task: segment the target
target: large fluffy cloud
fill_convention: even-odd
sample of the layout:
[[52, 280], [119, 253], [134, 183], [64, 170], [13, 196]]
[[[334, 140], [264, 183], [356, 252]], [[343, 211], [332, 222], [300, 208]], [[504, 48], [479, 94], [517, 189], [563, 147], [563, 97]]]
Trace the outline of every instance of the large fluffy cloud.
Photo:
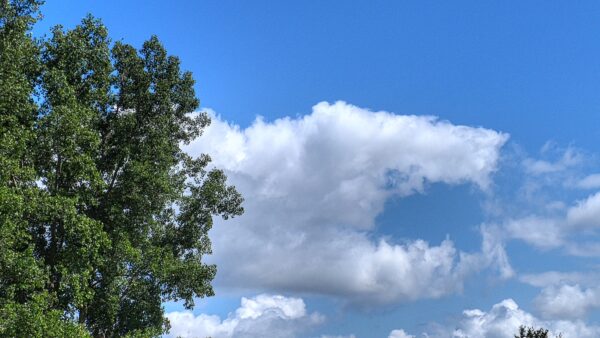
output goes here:
[[187, 151], [193, 154], [208, 153], [213, 157], [215, 165], [225, 170], [230, 180], [246, 197], [245, 216], [215, 227], [212, 234], [215, 255], [213, 259], [219, 267], [218, 285], [288, 291], [304, 291], [344, 296], [355, 300], [381, 303], [440, 296], [461, 289], [464, 277], [474, 270], [497, 263], [505, 275], [511, 273], [502, 246], [494, 241], [484, 241], [481, 254], [460, 253], [449, 239], [435, 246], [421, 240], [400, 241], [372, 236], [376, 218], [383, 211], [384, 203], [390, 196], [403, 196], [423, 191], [427, 183], [438, 182], [450, 184], [470, 183], [485, 190], [490, 185], [490, 176], [497, 168], [500, 149], [507, 139], [506, 135], [489, 129], [458, 126], [432, 117], [396, 115], [388, 112], [373, 112], [341, 102], [333, 104], [321, 103], [315, 106], [311, 114], [295, 118], [283, 118], [268, 123], [259, 118], [250, 126], [244, 129], [215, 117], [203, 136], [188, 146]]
[[171, 312], [167, 314], [171, 327], [169, 337], [196, 338], [210, 337], [215, 338], [246, 337], [275, 337], [280, 338], [295, 337], [301, 332], [321, 323], [325, 319], [317, 313], [308, 314], [303, 300], [299, 298], [290, 298], [278, 295], [270, 295], [262, 294], [252, 298], [242, 298], [240, 307], [225, 319], [221, 320], [220, 316], [203, 314], [195, 316], [191, 311], [177, 312]]

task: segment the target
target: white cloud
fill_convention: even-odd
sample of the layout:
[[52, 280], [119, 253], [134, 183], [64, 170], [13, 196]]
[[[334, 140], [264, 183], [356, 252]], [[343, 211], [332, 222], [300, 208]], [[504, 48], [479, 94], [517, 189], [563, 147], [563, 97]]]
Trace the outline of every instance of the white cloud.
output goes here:
[[395, 330], [391, 331], [388, 337], [389, 338], [416, 338], [414, 337], [416, 336], [407, 334], [404, 330], [400, 329], [401, 330]]
[[[538, 175], [549, 174], [564, 171], [577, 165], [583, 161], [584, 157], [580, 152], [573, 148], [567, 148], [559, 159], [555, 161], [550, 161], [528, 158], [522, 161], [526, 171], [531, 174]], [[545, 153], [551, 150], [555, 147], [548, 142], [542, 149], [542, 153]]]
[[[563, 248], [567, 254], [578, 256], [600, 256], [600, 243], [595, 235], [600, 227], [600, 193], [595, 193], [582, 200], [577, 201], [568, 208], [546, 208], [551, 211], [549, 215], [534, 215], [508, 220], [495, 228], [500, 228], [501, 237], [508, 239], [520, 239], [536, 247], [544, 250], [558, 248]], [[589, 237], [585, 240], [576, 235], [585, 234]]]
[[576, 186], [583, 189], [596, 189], [600, 188], [600, 173], [596, 173], [587, 176], [580, 180], [576, 182]]
[[[580, 320], [542, 320], [520, 308], [514, 300], [506, 299], [494, 305], [488, 312], [477, 309], [471, 309], [463, 311], [463, 316], [455, 322], [445, 326], [437, 324], [431, 324], [432, 329], [418, 337], [428, 338], [513, 338], [518, 331], [520, 326], [549, 329], [549, 337], [554, 337], [560, 333], [566, 338], [594, 338], [600, 336], [600, 326], [591, 326]], [[393, 330], [388, 338], [415, 337], [407, 334], [402, 330]]]
[[579, 283], [586, 282], [597, 281], [598, 274], [587, 274], [580, 272], [569, 272], [549, 271], [544, 272], [536, 274], [525, 274], [520, 276], [519, 280], [527, 284], [540, 288], [555, 285], [566, 283]]
[[567, 216], [567, 221], [570, 226], [581, 229], [600, 227], [600, 193], [596, 193], [581, 201], [578, 201], [575, 206], [571, 207], [568, 211]]
[[517, 304], [511, 299], [506, 299], [499, 303], [494, 305], [489, 312], [485, 312], [478, 309], [466, 310], [463, 313], [463, 320], [459, 323], [459, 328], [454, 331], [452, 337], [468, 338], [491, 338], [512, 337], [520, 325], [532, 326], [535, 322], [533, 316], [519, 309]]
[[269, 122], [259, 119], [245, 129], [226, 123], [216, 116], [204, 135], [186, 148], [191, 154], [209, 153], [213, 158], [215, 166], [224, 169], [230, 180], [244, 194], [246, 212], [242, 217], [215, 226], [211, 234], [215, 256], [211, 258], [220, 268], [216, 283], [235, 287], [290, 291], [305, 291], [340, 296], [364, 302], [395, 302], [426, 297], [436, 297], [461, 290], [464, 277], [474, 270], [493, 263], [485, 257], [502, 257], [503, 246], [495, 244], [482, 253], [469, 255], [458, 252], [449, 239], [433, 246], [421, 240], [400, 242], [387, 238], [373, 238], [375, 219], [383, 210], [385, 201], [391, 196], [403, 196], [423, 191], [429, 181], [453, 184], [471, 183], [485, 190], [490, 185], [490, 176], [497, 168], [500, 149], [507, 139], [507, 135], [488, 129], [459, 126], [431, 117], [397, 115], [385, 112], [373, 112], [341, 102], [317, 104], [310, 115], [296, 118], [284, 118]]
[[585, 151], [572, 147], [562, 148], [551, 142], [547, 142], [542, 148], [538, 158], [527, 157], [524, 151], [517, 146], [512, 148], [516, 151], [511, 158], [512, 162], [506, 163], [509, 168], [513, 162], [522, 164], [511, 176], [511, 186], [518, 182], [520, 186], [516, 194], [512, 194], [512, 200], [505, 202], [512, 203], [519, 202], [509, 214], [520, 213], [528, 207], [532, 207], [536, 210], [547, 208], [549, 212], [563, 209], [561, 201], [547, 200], [551, 198], [563, 199], [565, 194], [556, 194], [563, 189], [581, 188], [579, 182], [582, 175], [586, 168], [586, 164], [590, 163], [591, 158]]
[[565, 337], [590, 338], [598, 337], [600, 334], [600, 327], [593, 326], [589, 326], [582, 321], [576, 320], [559, 320], [553, 321], [541, 320], [529, 313], [519, 308], [516, 302], [511, 299], [506, 299], [499, 303], [494, 305], [489, 312], [482, 311], [478, 309], [464, 311], [462, 320], [457, 325], [452, 333], [448, 332], [429, 336], [430, 337], [479, 338], [513, 338], [518, 331], [519, 326], [523, 325], [538, 328], [542, 327], [550, 330], [551, 336], [560, 333]]
[[[420, 239], [404, 244], [392, 244], [383, 239], [378, 243], [372, 243], [363, 233], [341, 232], [325, 235], [326, 240], [316, 237], [312, 234], [305, 235], [305, 242], [294, 247], [292, 245], [279, 247], [275, 237], [271, 239], [277, 244], [270, 244], [262, 251], [255, 252], [245, 251], [255, 260], [240, 268], [245, 270], [242, 279], [246, 287], [262, 287], [279, 290], [286, 289], [305, 291], [341, 296], [356, 302], [374, 304], [389, 303], [413, 300], [421, 298], [436, 298], [451, 293], [461, 291], [463, 279], [475, 270], [493, 264], [496, 252], [501, 257], [505, 257], [502, 248], [494, 247], [484, 254], [459, 254], [451, 241], [445, 240], [438, 246], [431, 246]], [[232, 269], [221, 269], [223, 275], [235, 281], [240, 274]], [[228, 258], [241, 257], [245, 249], [251, 251], [251, 247], [231, 249], [236, 252]], [[503, 264], [503, 272], [513, 270]]]
[[571, 243], [567, 238], [581, 231], [592, 230], [600, 227], [600, 193], [590, 195], [585, 199], [576, 201], [564, 199], [571, 196], [573, 192], [572, 188], [593, 189], [596, 183], [600, 181], [600, 174], [592, 174], [581, 179], [582, 175], [586, 168], [592, 161], [592, 157], [584, 151], [573, 147], [559, 148], [552, 142], [547, 142], [542, 149], [540, 154], [544, 159], [536, 159], [527, 157], [521, 152], [515, 157], [515, 161], [520, 161], [525, 175], [520, 178], [521, 171], [510, 176], [513, 183], [521, 179], [520, 186], [517, 194], [509, 194], [510, 200], [502, 201], [505, 208], [501, 208], [494, 204], [493, 206], [500, 210], [495, 216], [501, 217], [511, 215], [510, 219], [503, 222], [508, 233], [506, 237], [521, 239], [542, 249], [565, 247], [570, 252], [578, 251], [577, 248], [570, 249]]
[[583, 257], [600, 257], [600, 242], [598, 242], [596, 236], [596, 240], [586, 240], [588, 241], [582, 240], [572, 241], [566, 244], [565, 250], [569, 255]]
[[275, 337], [279, 338], [294, 337], [301, 332], [323, 322], [324, 318], [317, 313], [308, 314], [303, 300], [299, 298], [290, 298], [282, 296], [261, 294], [253, 298], [242, 298], [240, 307], [233, 313], [223, 320], [218, 316], [214, 315], [201, 314], [196, 316], [190, 311], [178, 312], [171, 312], [166, 315], [172, 325], [168, 337], [199, 338], [209, 337], [216, 338], [243, 337]]
[[[504, 246], [503, 239], [497, 228], [483, 225], [479, 228], [482, 235], [482, 244], [481, 253], [473, 256], [484, 261], [478, 265], [483, 266], [492, 266], [496, 268], [502, 278], [506, 279], [514, 276], [515, 272], [510, 264], [509, 259]], [[477, 265], [476, 263], [471, 265]]]
[[562, 220], [551, 218], [547, 218], [535, 216], [529, 216], [524, 218], [509, 220], [503, 226], [509, 238], [519, 239], [542, 249], [549, 249], [561, 246], [565, 243], [565, 234]]
[[464, 183], [471, 182], [486, 188], [490, 181], [490, 174], [496, 170], [500, 149], [508, 136], [488, 129], [452, 125], [432, 117], [395, 115], [387, 112], [373, 112], [340, 102], [333, 105], [321, 103], [313, 107], [312, 114], [296, 119], [284, 118], [268, 123], [259, 118], [245, 130], [215, 118], [205, 134], [186, 149], [193, 153], [209, 153], [213, 157], [215, 165], [240, 176], [260, 189], [257, 194], [264, 198], [286, 197], [294, 202], [294, 209], [312, 208], [307, 210], [325, 219], [360, 227], [373, 224], [373, 217], [380, 213], [383, 201], [393, 193], [404, 195], [423, 190], [424, 182]]
[[542, 289], [540, 293], [536, 298], [534, 302], [539, 313], [545, 318], [584, 318], [590, 310], [600, 307], [600, 289], [597, 284], [600, 273], [596, 271], [588, 272], [580, 272], [576, 271], [568, 272], [548, 271], [537, 274], [528, 274], [524, 275], [519, 278], [522, 282]]
[[591, 288], [583, 288], [577, 284], [571, 285], [567, 284], [563, 284], [558, 286], [551, 286], [544, 288], [535, 300], [536, 307], [543, 317], [548, 318], [568, 318], [572, 319], [583, 318], [593, 308], [600, 307], [600, 288], [595, 287]]

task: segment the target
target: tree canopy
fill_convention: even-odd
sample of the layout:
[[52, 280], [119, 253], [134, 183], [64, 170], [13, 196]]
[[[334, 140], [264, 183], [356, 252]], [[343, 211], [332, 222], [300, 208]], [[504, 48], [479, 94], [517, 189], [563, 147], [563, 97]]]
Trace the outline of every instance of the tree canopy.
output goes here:
[[211, 121], [205, 113], [193, 113], [199, 106], [191, 73], [181, 71], [179, 58], [169, 55], [156, 37], [151, 37], [139, 50], [123, 42], [111, 42], [101, 21], [89, 16], [71, 30], [55, 27], [48, 38], [34, 39], [30, 30], [39, 16], [40, 0], [0, 0], [0, 319], [0, 336], [37, 337], [158, 337], [169, 328], [161, 305], [166, 300], [182, 300], [187, 308], [194, 307], [194, 298], [214, 295], [211, 285], [217, 267], [203, 262], [203, 256], [212, 252], [208, 232], [215, 216], [232, 217], [243, 213], [241, 195], [227, 183], [223, 171], [209, 168], [210, 158], [207, 154], [194, 159], [180, 148], [197, 137]]
[[[549, 330], [542, 328], [536, 329], [532, 327], [530, 327], [520, 326], [518, 334], [514, 335], [515, 338], [549, 338]], [[562, 334], [560, 334], [555, 338], [562, 338]]]

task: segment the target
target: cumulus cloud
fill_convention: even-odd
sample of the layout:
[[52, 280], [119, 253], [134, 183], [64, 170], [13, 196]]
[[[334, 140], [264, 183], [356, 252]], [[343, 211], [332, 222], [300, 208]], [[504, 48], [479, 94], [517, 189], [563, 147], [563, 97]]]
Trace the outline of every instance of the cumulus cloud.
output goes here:
[[533, 326], [536, 322], [532, 315], [521, 310], [515, 302], [511, 299], [506, 299], [499, 303], [494, 305], [488, 313], [478, 309], [466, 310], [463, 313], [463, 318], [459, 325], [459, 328], [454, 331], [452, 337], [463, 338], [493, 338], [512, 337], [520, 325]]
[[245, 215], [214, 228], [211, 234], [215, 256], [211, 259], [221, 267], [216, 281], [219, 285], [287, 291], [304, 291], [340, 296], [363, 302], [388, 303], [427, 297], [438, 297], [461, 289], [464, 277], [474, 270], [492, 264], [493, 257], [503, 257], [503, 247], [497, 243], [489, 245], [479, 254], [465, 254], [458, 251], [449, 239], [433, 246], [422, 240], [401, 241], [373, 236], [375, 219], [383, 210], [385, 201], [391, 196], [405, 196], [424, 191], [428, 183], [464, 184], [469, 183], [484, 190], [489, 188], [492, 175], [497, 168], [500, 149], [507, 139], [507, 135], [488, 129], [455, 125], [432, 117], [397, 115], [386, 112], [374, 112], [341, 102], [317, 104], [309, 115], [266, 122], [259, 118], [245, 129], [222, 120], [213, 113], [213, 122], [204, 135], [186, 148], [190, 154], [208, 153], [213, 157], [215, 166], [225, 169], [230, 181], [246, 196]]
[[533, 286], [541, 288], [541, 291], [534, 301], [537, 309], [543, 318], [584, 318], [592, 309], [600, 307], [600, 289], [597, 284], [600, 273], [596, 271], [586, 272], [582, 272], [574, 271], [570, 272], [549, 271], [537, 274], [527, 274], [520, 277], [520, 281]]
[[404, 330], [400, 329], [399, 330], [395, 330], [391, 331], [388, 337], [389, 338], [416, 338], [414, 337], [416, 336], [407, 334]]
[[513, 299], [506, 299], [494, 305], [488, 312], [477, 309], [465, 310], [461, 319], [451, 327], [444, 328], [439, 326], [437, 331], [433, 333], [424, 333], [422, 337], [437, 338], [513, 338], [521, 325], [538, 328], [542, 327], [548, 329], [551, 337], [560, 333], [565, 337], [590, 338], [598, 337], [600, 334], [600, 327], [596, 326], [590, 326], [580, 320], [542, 320], [527, 312], [521, 309]]
[[600, 333], [600, 327], [590, 326], [581, 321], [570, 321], [566, 320], [548, 321], [544, 321], [537, 318], [531, 314], [519, 308], [516, 302], [511, 299], [507, 299], [493, 306], [489, 312], [485, 312], [480, 310], [470, 310], [464, 311], [464, 319], [459, 323], [459, 328], [454, 331], [453, 337], [460, 338], [512, 338], [517, 331], [520, 325], [546, 328], [550, 330], [551, 335], [561, 333], [566, 337], [590, 338], [597, 337]]
[[572, 285], [568, 284], [564, 284], [557, 286], [551, 286], [544, 288], [535, 300], [536, 307], [543, 317], [548, 318], [569, 318], [574, 319], [579, 318], [583, 318], [591, 309], [600, 307], [600, 288], [595, 287], [589, 288], [583, 288], [577, 284]]
[[190, 311], [166, 313], [172, 327], [167, 337], [198, 338], [210, 337], [215, 338], [244, 337], [275, 337], [279, 338], [294, 337], [298, 334], [324, 321], [324, 317], [317, 313], [308, 314], [303, 300], [299, 298], [291, 298], [278, 295], [270, 295], [262, 294], [252, 298], [242, 298], [240, 307], [226, 318], [222, 320], [219, 316], [203, 314], [195, 315]]
[[568, 211], [566, 220], [569, 225], [573, 227], [583, 229], [596, 228], [600, 227], [600, 192], [590, 196], [584, 200], [576, 202], [576, 205], [569, 209]]
[[431, 117], [395, 115], [387, 112], [373, 112], [339, 102], [333, 105], [321, 103], [313, 107], [313, 113], [297, 119], [285, 118], [268, 123], [259, 118], [250, 126], [243, 130], [216, 117], [203, 136], [187, 148], [192, 154], [207, 153], [213, 155], [215, 166], [227, 169], [235, 179], [260, 189], [254, 193], [264, 199], [286, 198], [288, 209], [326, 221], [359, 227], [372, 226], [374, 217], [381, 212], [386, 198], [393, 194], [406, 195], [423, 190], [425, 182], [461, 183], [472, 182], [483, 188], [488, 186], [491, 174], [496, 170], [500, 148], [506, 141], [507, 135], [486, 129], [454, 125]]

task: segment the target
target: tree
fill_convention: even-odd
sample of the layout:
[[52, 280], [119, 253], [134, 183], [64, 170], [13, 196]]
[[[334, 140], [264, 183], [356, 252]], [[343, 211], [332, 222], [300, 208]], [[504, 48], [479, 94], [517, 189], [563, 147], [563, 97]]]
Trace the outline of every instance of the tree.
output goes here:
[[[518, 335], [514, 335], [515, 338], [547, 338], [549, 337], [548, 333], [549, 331], [548, 330], [543, 328], [535, 329], [531, 327], [520, 326]], [[561, 338], [563, 334], [559, 334], [556, 338]]]
[[194, 159], [179, 148], [197, 137], [211, 121], [205, 113], [194, 113], [199, 104], [194, 94], [192, 73], [181, 71], [179, 59], [169, 55], [156, 37], [149, 38], [140, 50], [121, 42], [112, 43], [101, 21], [89, 16], [71, 31], [56, 26], [48, 39], [34, 40], [29, 30], [38, 17], [39, 0], [0, 0], [0, 318], [0, 336], [55, 337], [78, 337], [88, 335], [96, 337], [157, 337], [169, 329], [161, 304], [169, 300], [182, 300], [187, 308], [194, 307], [194, 298], [214, 295], [211, 284], [216, 272], [216, 266], [203, 263], [202, 258], [211, 251], [208, 235], [215, 215], [227, 218], [242, 214], [242, 197], [232, 186], [228, 186], [223, 171], [209, 168], [210, 156], [204, 155]]
[[31, 96], [37, 83], [41, 68], [39, 61], [39, 48], [27, 33], [35, 19], [35, 14], [39, 1], [10, 2], [3, 0], [0, 3], [0, 319], [0, 335], [13, 337], [20, 336], [84, 336], [85, 332], [80, 327], [62, 320], [63, 312], [47, 305], [52, 302], [52, 296], [44, 287], [47, 275], [44, 266], [36, 256], [33, 238], [27, 216], [31, 212], [38, 190], [35, 185], [36, 173], [30, 146], [34, 143], [35, 135], [34, 130], [37, 108]]

